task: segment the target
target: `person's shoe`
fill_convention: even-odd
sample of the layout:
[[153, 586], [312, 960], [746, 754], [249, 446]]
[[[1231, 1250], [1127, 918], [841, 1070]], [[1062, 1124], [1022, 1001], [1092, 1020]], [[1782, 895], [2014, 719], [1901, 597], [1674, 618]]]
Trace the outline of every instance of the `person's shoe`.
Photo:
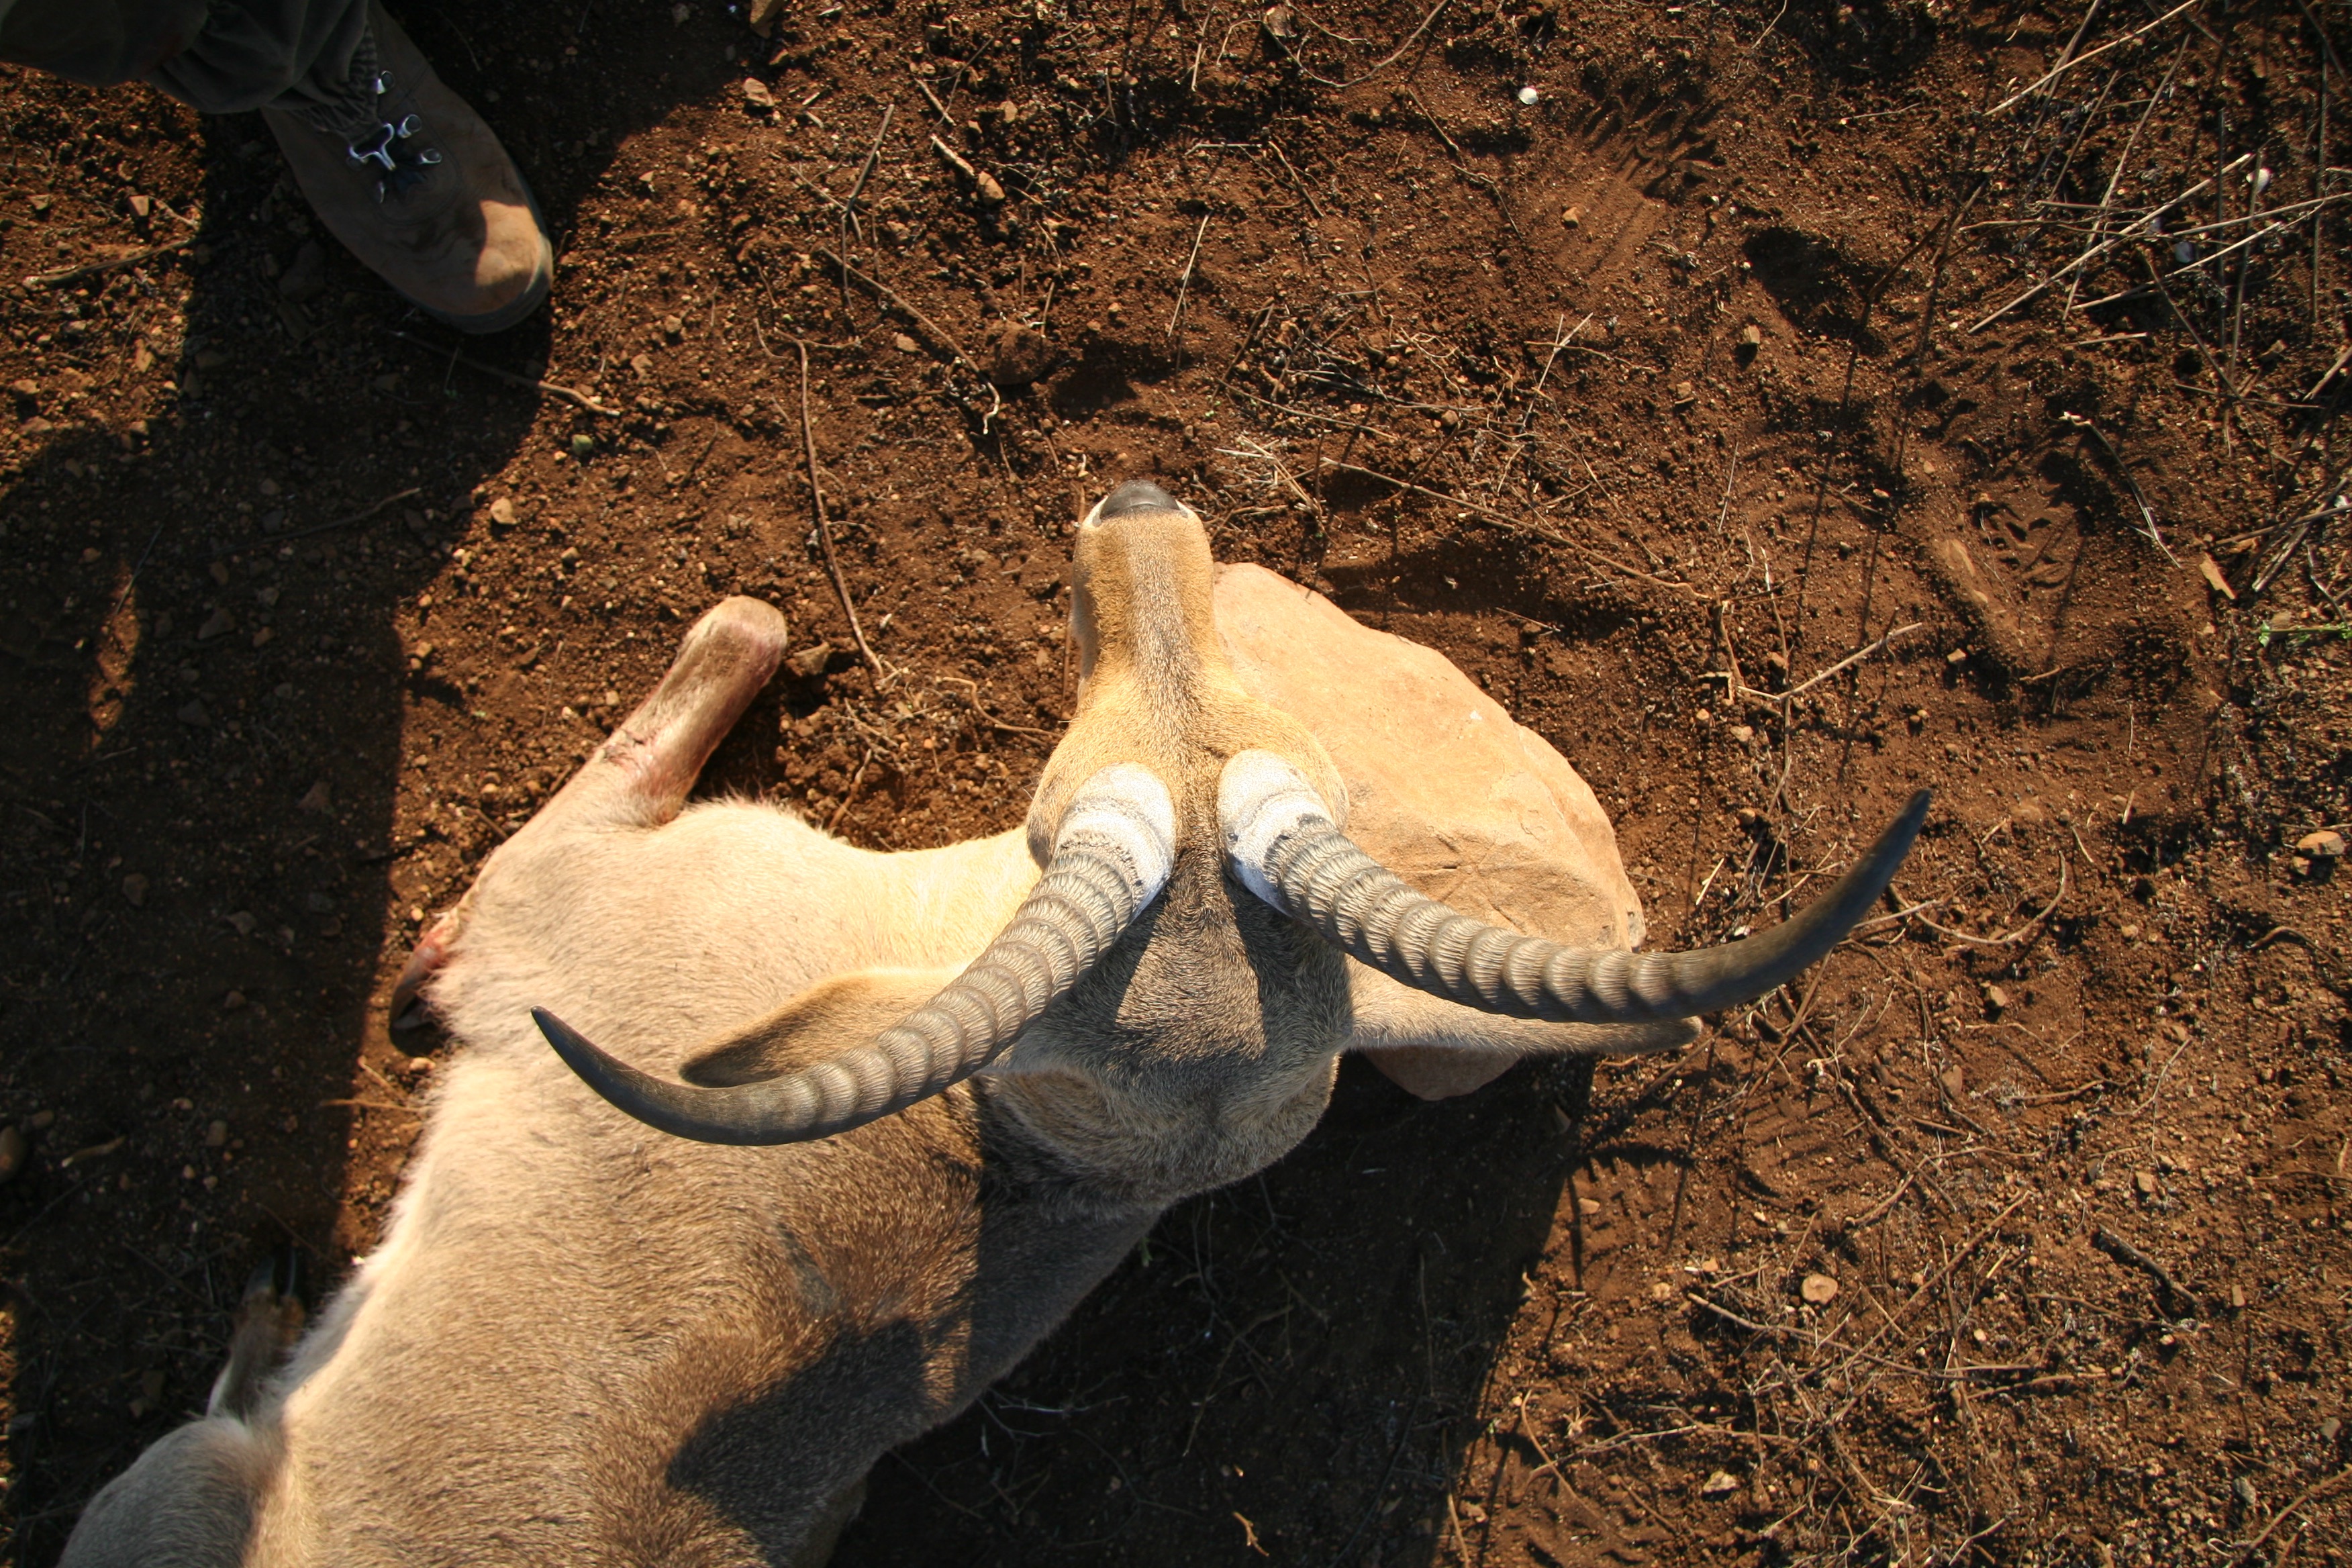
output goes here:
[[380, 7], [371, 7], [378, 65], [373, 130], [352, 141], [315, 128], [299, 113], [270, 108], [262, 111], [319, 218], [355, 256], [422, 310], [459, 330], [478, 334], [501, 331], [526, 318], [548, 295], [553, 269], [553, 251], [529, 189], [493, 132], [473, 110], [441, 81], [412, 42]]

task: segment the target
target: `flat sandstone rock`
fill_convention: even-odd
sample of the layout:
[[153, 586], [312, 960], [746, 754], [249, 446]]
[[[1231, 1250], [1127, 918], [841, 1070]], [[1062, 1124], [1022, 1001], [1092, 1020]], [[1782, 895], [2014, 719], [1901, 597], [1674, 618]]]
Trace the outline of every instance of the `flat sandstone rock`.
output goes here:
[[[1252, 564], [1218, 568], [1215, 613], [1238, 679], [1248, 691], [1303, 721], [1330, 753], [1349, 789], [1349, 836], [1415, 889], [1472, 917], [1567, 943], [1619, 949], [1638, 946], [1644, 930], [1638, 898], [1622, 869], [1611, 825], [1590, 788], [1549, 743], [1520, 726], [1439, 652], [1359, 624], [1325, 597]], [[1350, 960], [1357, 1019], [1354, 1042], [1391, 1079], [1424, 1099], [1444, 1098], [1481, 1088], [1525, 1054], [1651, 1051], [1683, 1043], [1696, 1033], [1686, 1022], [1617, 1026], [1543, 1024], [1494, 1017], [1418, 992]]]

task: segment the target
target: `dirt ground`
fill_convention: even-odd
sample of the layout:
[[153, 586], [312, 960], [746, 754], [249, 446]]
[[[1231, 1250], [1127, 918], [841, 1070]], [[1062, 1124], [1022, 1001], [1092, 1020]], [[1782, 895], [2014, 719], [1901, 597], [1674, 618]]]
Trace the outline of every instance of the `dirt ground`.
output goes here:
[[[2342, 1563], [2352, 1557], [2352, 1123], [2341, 835], [2352, 817], [2345, 458], [2348, 14], [2342, 0], [2152, 5], [1448, 3], [854, 4], [795, 7], [764, 37], [725, 5], [405, 5], [415, 38], [509, 141], [562, 251], [552, 310], [501, 339], [461, 342], [406, 310], [310, 220], [260, 123], [11, 73], [0, 88], [0, 1508], [16, 1563], [48, 1563], [89, 1493], [203, 1401], [247, 1270], [291, 1241], [321, 1294], [377, 1237], [443, 1039], [386, 1028], [384, 1000], [410, 942], [663, 665], [687, 619], [730, 591], [783, 606], [800, 652], [709, 775], [874, 846], [926, 846], [1012, 825], [1067, 710], [1066, 542], [1075, 513], [1121, 476], [1156, 476], [1207, 514], [1221, 559], [1262, 562], [1449, 656], [1570, 759], [1610, 808], [1659, 946], [1769, 923], [1924, 784], [1937, 805], [1891, 908], [1795, 991], [1730, 1016], [1675, 1060], [1525, 1067], [1469, 1099], [1423, 1105], [1354, 1062], [1320, 1131], [1262, 1178], [1180, 1207], [1030, 1363], [965, 1418], [883, 1462], [840, 1563]], [[887, 681], [858, 654], [811, 530], [795, 334], [844, 574]]]

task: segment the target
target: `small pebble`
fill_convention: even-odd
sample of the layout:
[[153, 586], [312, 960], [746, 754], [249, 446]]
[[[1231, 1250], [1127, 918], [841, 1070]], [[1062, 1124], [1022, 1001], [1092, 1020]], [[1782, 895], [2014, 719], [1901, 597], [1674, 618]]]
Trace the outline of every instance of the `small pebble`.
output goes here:
[[1839, 1285], [1834, 1279], [1824, 1274], [1814, 1273], [1805, 1277], [1800, 1285], [1800, 1295], [1805, 1302], [1817, 1306], [1825, 1305], [1833, 1300], [1839, 1293]]
[[1738, 1479], [1727, 1471], [1719, 1469], [1711, 1473], [1699, 1487], [1699, 1494], [1704, 1497], [1722, 1497], [1737, 1492], [1741, 1485]]
[[143, 908], [147, 899], [150, 888], [149, 879], [142, 875], [134, 873], [123, 877], [121, 885], [122, 897], [134, 908]]
[[772, 91], [766, 83], [755, 78], [743, 80], [740, 89], [744, 98], [751, 106], [758, 110], [773, 110], [776, 106], [776, 100]]
[[1534, 106], [1540, 101], [1540, 94], [1538, 89], [1532, 86], [1524, 86], [1517, 91], [1517, 100], [1521, 105], [1530, 107]]
[[332, 811], [331, 789], [329, 782], [323, 779], [314, 783], [298, 803], [298, 809], [310, 815], [327, 815]]
[[583, 432], [570, 437], [569, 448], [572, 456], [576, 458], [584, 459], [593, 455], [596, 449], [595, 437]]
[[1560, 220], [1564, 227], [1575, 229], [1580, 226], [1585, 212], [1580, 205], [1570, 205], [1563, 210], [1560, 216]]
[[204, 1139], [205, 1146], [209, 1149], [220, 1149], [226, 1144], [228, 1137], [228, 1126], [225, 1121], [216, 1119], [208, 1123]]
[[241, 991], [232, 989], [226, 994], [221, 1004], [223, 1010], [231, 1012], [238, 1010], [247, 1005], [247, 999]]
[[921, 349], [919, 342], [909, 334], [900, 332], [893, 334], [892, 341], [893, 345], [899, 353], [911, 354], [919, 353]]
[[511, 498], [500, 497], [492, 500], [488, 508], [488, 517], [494, 524], [503, 527], [512, 526], [516, 521], [516, 510]]
[[2315, 859], [2334, 859], [2342, 858], [2346, 852], [2346, 841], [2341, 834], [2332, 830], [2321, 830], [2305, 836], [2296, 842], [2295, 848], [2297, 853]]
[[1752, 322], [1744, 326], [1740, 332], [1738, 341], [1742, 347], [1750, 350], [1759, 349], [1762, 342], [1762, 334], [1759, 327]]
[[1997, 984], [1987, 984], [1984, 988], [1984, 997], [1987, 1009], [1990, 1013], [1997, 1015], [2008, 1009], [2011, 1004], [2011, 996], [2004, 988]]
[[14, 1178], [24, 1167], [29, 1155], [29, 1140], [21, 1127], [12, 1124], [0, 1130], [0, 1184], [4, 1184]]

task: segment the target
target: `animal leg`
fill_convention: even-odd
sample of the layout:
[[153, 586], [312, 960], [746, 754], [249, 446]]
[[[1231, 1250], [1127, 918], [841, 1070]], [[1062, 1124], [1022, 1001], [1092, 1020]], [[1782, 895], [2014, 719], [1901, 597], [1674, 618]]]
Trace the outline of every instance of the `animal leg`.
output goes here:
[[[519, 843], [583, 827], [653, 826], [676, 816], [703, 764], [772, 675], [785, 650], [788, 626], [782, 613], [759, 600], [734, 595], [708, 611], [688, 631], [672, 665], [653, 691], [515, 837]], [[425, 985], [452, 955], [463, 928], [467, 901], [463, 900], [423, 933], [394, 987], [388, 1015], [395, 1028], [412, 1028], [425, 1021], [416, 1005]]]
[[770, 679], [784, 653], [788, 626], [783, 614], [759, 600], [735, 595], [707, 612], [687, 634], [676, 660], [656, 688], [522, 830], [530, 835], [584, 826], [653, 826], [676, 816], [704, 763]]
[[282, 1247], [250, 1276], [233, 1329], [227, 1359], [211, 1391], [205, 1414], [246, 1419], [253, 1412], [265, 1382], [300, 1330], [306, 1314], [299, 1295], [299, 1258], [290, 1247]]

